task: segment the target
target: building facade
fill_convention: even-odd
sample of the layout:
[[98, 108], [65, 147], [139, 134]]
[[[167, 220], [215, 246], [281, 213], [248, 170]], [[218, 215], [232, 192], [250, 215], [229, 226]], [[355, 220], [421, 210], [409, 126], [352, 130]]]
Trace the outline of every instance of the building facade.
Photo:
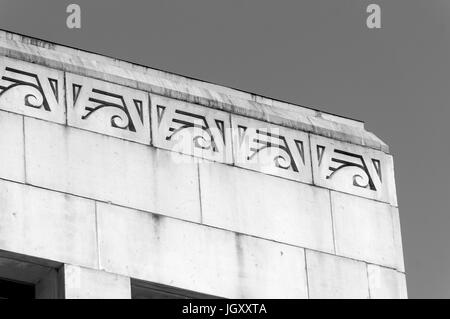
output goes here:
[[365, 129], [362, 122], [193, 79], [7, 32], [0, 31], [0, 297], [75, 298], [407, 298], [406, 281], [392, 157], [386, 144]]

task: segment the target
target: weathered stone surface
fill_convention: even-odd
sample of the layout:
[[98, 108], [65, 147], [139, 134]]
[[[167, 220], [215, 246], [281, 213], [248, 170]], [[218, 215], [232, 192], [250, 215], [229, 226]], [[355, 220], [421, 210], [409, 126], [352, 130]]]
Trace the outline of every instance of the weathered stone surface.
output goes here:
[[0, 109], [16, 113], [65, 124], [65, 114], [64, 93], [63, 89], [64, 81], [63, 72], [26, 62], [12, 59], [0, 56]]
[[397, 201], [394, 174], [392, 156], [386, 154], [382, 152], [351, 144], [325, 138], [310, 134], [313, 174], [314, 184], [320, 186], [364, 197], [389, 203], [397, 207]]
[[381, 267], [376, 265], [368, 264], [368, 274], [370, 291], [370, 295], [372, 299], [407, 299], [407, 290], [406, 283], [405, 274], [392, 269]]
[[324, 189], [255, 172], [225, 165], [202, 163], [200, 167], [200, 174], [201, 196], [203, 223], [226, 229], [300, 246], [329, 252], [333, 252], [333, 235], [329, 195], [329, 191]]
[[399, 209], [395, 209], [393, 212], [393, 220], [394, 238], [394, 242], [396, 250], [397, 262], [397, 269], [402, 272], [405, 272], [405, 268], [403, 250], [402, 236], [401, 233], [400, 216]]
[[64, 267], [64, 293], [65, 299], [131, 299], [131, 289], [130, 278], [97, 270], [65, 264]]
[[308, 279], [309, 295], [310, 299], [364, 299], [369, 298], [369, 291], [366, 264], [350, 259], [308, 250], [306, 250], [306, 258]]
[[354, 144], [362, 145], [362, 146], [382, 151], [388, 153], [389, 151], [389, 146], [371, 132], [365, 130], [363, 122], [355, 123], [357, 121], [340, 117], [339, 121], [335, 116], [324, 113], [318, 112], [317, 116], [309, 117], [308, 118], [312, 125], [312, 130], [307, 130], [314, 134]]
[[237, 166], [265, 173], [307, 183], [312, 183], [311, 161], [308, 134], [304, 132], [292, 130], [264, 122], [258, 121], [243, 117], [232, 115], [233, 139], [233, 146], [235, 162]]
[[25, 118], [27, 181], [32, 184], [98, 200], [110, 202], [125, 206], [196, 221], [200, 221], [200, 211], [198, 177], [198, 169], [195, 163], [178, 154], [135, 143], [68, 127], [64, 127], [37, 120]]
[[345, 256], [403, 270], [403, 261], [402, 254], [398, 247], [397, 234], [400, 230], [398, 226], [394, 222], [394, 215], [398, 213], [398, 209], [387, 204], [336, 192], [331, 192], [331, 199], [335, 234], [336, 252], [339, 255]]
[[157, 147], [198, 157], [225, 163], [232, 163], [233, 158], [232, 154], [230, 117], [227, 113], [165, 97], [151, 94], [152, 124], [153, 145]]
[[73, 74], [66, 73], [67, 106], [68, 116], [68, 124], [72, 126], [100, 133], [146, 144], [150, 144], [150, 133], [149, 98], [147, 93], [126, 87]]
[[0, 181], [0, 249], [18, 253], [47, 259], [60, 262], [64, 262], [97, 268], [98, 260], [96, 241], [95, 216], [95, 205], [92, 201], [11, 182]]
[[[398, 297], [407, 296], [404, 281], [404, 264], [392, 160], [391, 156], [377, 150], [388, 151], [387, 145], [365, 129], [362, 122], [212, 84], [45, 42], [0, 31], [0, 129], [0, 197], [0, 251], [15, 252], [49, 262], [52, 275], [38, 282], [39, 297], [58, 296], [61, 290], [55, 286], [60, 262], [78, 266], [69, 266], [69, 298], [104, 297], [129, 298], [129, 277], [170, 289], [237, 298], [306, 298], [309, 292], [312, 298], [367, 298]], [[14, 266], [0, 262], [0, 273], [6, 273]], [[34, 186], [13, 183], [6, 180], [25, 182]], [[128, 287], [116, 293], [117, 286]], [[66, 124], [65, 97], [68, 105]], [[108, 272], [89, 269], [100, 267]]]
[[233, 298], [306, 298], [306, 281], [303, 249], [237, 234], [219, 229], [143, 212], [137, 212], [132, 210], [105, 204], [97, 204], [99, 236], [100, 267], [107, 271], [135, 278], [218, 296]]
[[25, 178], [24, 149], [23, 124], [23, 120], [22, 116], [0, 111], [0, 178], [8, 179], [23, 182]]
[[284, 125], [291, 128], [305, 130], [309, 132], [358, 144], [388, 152], [388, 146], [373, 134], [365, 130], [362, 122], [322, 112], [309, 108], [260, 96], [253, 94], [193, 79], [103, 56], [54, 44], [0, 30], [0, 55], [5, 55], [63, 70], [101, 79], [127, 86], [131, 86], [145, 91], [195, 103], [236, 114], [269, 121], [275, 124]]

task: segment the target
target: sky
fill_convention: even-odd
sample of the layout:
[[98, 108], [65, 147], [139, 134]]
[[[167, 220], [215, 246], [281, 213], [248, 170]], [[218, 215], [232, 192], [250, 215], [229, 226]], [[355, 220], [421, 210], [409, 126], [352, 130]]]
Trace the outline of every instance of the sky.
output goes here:
[[[0, 28], [79, 48], [219, 84], [365, 121], [367, 130], [373, 132], [388, 144], [394, 157], [409, 298], [450, 298], [450, 170], [447, 165], [450, 159], [450, 0], [277, 0], [156, 0], [152, 1], [132, 0], [0, 0]], [[66, 28], [66, 8], [71, 2], [81, 6], [81, 30]], [[381, 6], [381, 29], [368, 29], [366, 25], [366, 8], [371, 2]]]

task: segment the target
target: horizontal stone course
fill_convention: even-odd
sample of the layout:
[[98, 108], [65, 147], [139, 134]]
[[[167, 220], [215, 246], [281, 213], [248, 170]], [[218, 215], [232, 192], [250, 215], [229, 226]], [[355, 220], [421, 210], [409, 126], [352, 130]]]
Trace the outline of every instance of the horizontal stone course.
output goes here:
[[311, 186], [231, 166], [202, 163], [200, 167], [200, 182], [203, 223], [222, 228], [303, 247], [329, 252], [334, 252], [333, 243], [333, 235], [329, 191], [324, 189]]
[[[65, 72], [66, 84], [64, 89], [64, 72], [18, 60], [2, 57], [0, 61], [0, 70], [4, 75], [0, 79], [0, 108], [10, 111], [62, 124], [66, 123], [66, 99], [68, 125], [144, 144], [150, 144], [150, 130], [153, 135], [153, 145], [159, 148], [246, 168], [281, 177], [349, 193], [397, 205], [392, 158], [383, 152], [310, 134], [311, 144], [307, 133], [233, 114], [168, 97], [81, 75]], [[333, 122], [334, 116], [324, 114], [314, 118], [317, 128], [323, 128], [329, 122], [336, 126], [337, 131], [346, 132], [346, 127], [350, 126], [351, 130], [364, 128], [353, 121], [344, 119], [340, 122]], [[293, 111], [289, 106], [280, 104], [281, 109], [288, 113]], [[264, 100], [256, 98], [252, 103]], [[150, 107], [152, 114], [150, 122]], [[228, 97], [232, 100], [237, 97]]]
[[369, 298], [369, 291], [366, 263], [350, 259], [309, 250], [306, 250], [306, 259], [308, 279], [309, 295], [310, 299], [365, 299]]
[[131, 287], [130, 278], [97, 270], [66, 264], [63, 271], [64, 283], [64, 295], [65, 299], [131, 299]]
[[406, 283], [405, 274], [392, 269], [386, 268], [371, 264], [368, 264], [368, 274], [370, 291], [370, 295], [372, 299], [407, 299], [407, 290]]
[[121, 205], [195, 221], [200, 221], [200, 210], [197, 166], [189, 157], [139, 144], [81, 130], [32, 119], [26, 117], [25, 125], [27, 182], [31, 184], [68, 193]]
[[0, 250], [47, 259], [54, 261], [79, 265], [96, 268], [98, 264], [98, 260], [96, 240], [95, 203], [92, 201], [21, 184], [0, 180]]
[[354, 196], [332, 191], [331, 198], [336, 249], [336, 254], [361, 260], [393, 268], [404, 271], [403, 260], [401, 250], [401, 244], [399, 232], [400, 232], [399, 224], [394, 222], [395, 215], [398, 215], [398, 209], [387, 204], [374, 201]]
[[143, 212], [139, 212], [98, 202], [97, 210], [98, 220], [100, 260], [101, 269], [126, 276], [217, 296], [231, 298], [307, 298], [306, 279], [303, 249], [237, 234], [219, 229]]

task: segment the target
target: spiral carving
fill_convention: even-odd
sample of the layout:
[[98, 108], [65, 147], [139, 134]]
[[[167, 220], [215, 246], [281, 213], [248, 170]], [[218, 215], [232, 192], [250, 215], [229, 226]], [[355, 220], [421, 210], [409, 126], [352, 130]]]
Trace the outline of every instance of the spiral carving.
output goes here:
[[[275, 165], [280, 168], [285, 169], [289, 169], [292, 165], [292, 163], [293, 159], [289, 156], [283, 156], [279, 155], [274, 158]], [[286, 154], [288, 155], [287, 152]]]
[[[92, 92], [98, 94], [102, 98], [95, 98], [91, 97], [87, 100], [96, 106], [85, 106], [86, 114], [81, 117], [83, 119], [87, 119], [95, 113], [99, 111], [106, 113], [106, 116], [110, 118], [110, 122], [112, 127], [130, 131], [135, 132], [136, 130], [133, 122], [127, 108], [124, 98], [120, 95], [115, 94], [95, 89], [93, 89]], [[118, 103], [106, 100], [110, 99], [120, 102]]]
[[203, 116], [188, 112], [179, 110], [174, 111], [179, 116], [172, 119], [171, 126], [168, 131], [172, 133], [166, 137], [166, 140], [174, 140], [177, 135], [180, 134], [185, 136], [185, 140], [192, 140], [194, 147], [205, 150], [212, 150], [214, 153], [219, 151], [213, 135], [207, 121], [205, 117]]
[[201, 135], [193, 138], [193, 140], [195, 147], [200, 148], [206, 150], [208, 150], [212, 148], [214, 143], [213, 139], [211, 135], [208, 135], [209, 138], [204, 137], [206, 136]]
[[359, 155], [335, 149], [334, 151], [335, 155], [340, 155], [332, 158], [331, 162], [336, 166], [330, 165], [329, 170], [332, 172], [325, 178], [330, 179], [338, 173], [352, 176], [352, 185], [358, 187], [363, 188], [367, 188], [372, 190], [376, 190], [376, 188], [363, 157]]
[[251, 160], [253, 158], [258, 154], [262, 152], [266, 152], [269, 157], [273, 157], [273, 161], [276, 167], [287, 170], [291, 169], [295, 172], [298, 172], [298, 168], [286, 141], [285, 137], [283, 136], [260, 130], [256, 130], [257, 136], [253, 140], [256, 146], [250, 148], [251, 154], [247, 158], [247, 160]]
[[49, 105], [38, 77], [36, 74], [31, 73], [7, 67], [5, 69], [7, 75], [1, 77], [3, 83], [10, 85], [0, 86], [0, 97], [7, 99], [9, 95], [12, 100], [17, 100], [18, 95], [22, 97], [18, 99], [23, 101], [22, 107], [31, 107], [36, 109], [40, 109], [42, 108], [47, 111], [51, 111]]

